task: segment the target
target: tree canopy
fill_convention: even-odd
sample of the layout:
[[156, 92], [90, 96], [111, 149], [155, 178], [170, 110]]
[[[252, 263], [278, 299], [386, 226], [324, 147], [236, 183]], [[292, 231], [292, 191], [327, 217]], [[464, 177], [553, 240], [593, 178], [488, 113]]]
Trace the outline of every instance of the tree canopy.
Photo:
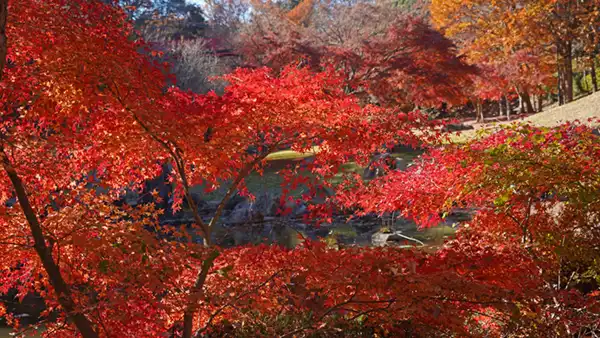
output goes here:
[[[596, 64], [598, 7], [594, 1], [482, 1], [432, 0], [429, 15], [405, 11], [413, 2], [210, 2], [207, 11], [182, 1], [0, 0], [0, 296], [16, 293], [16, 303], [35, 293], [44, 303], [39, 319], [46, 337], [335, 337], [339, 336], [408, 337], [561, 337], [598, 335], [600, 319], [600, 160], [600, 139], [596, 130], [579, 121], [553, 127], [513, 124], [458, 145], [444, 132], [452, 125], [418, 109], [460, 107], [519, 96], [527, 107], [531, 98], [559, 89], [565, 102], [571, 100], [573, 56], [589, 67]], [[280, 193], [268, 207], [270, 213], [241, 222], [245, 235], [255, 222], [275, 233], [285, 221], [294, 222], [294, 245], [287, 247], [263, 240], [249, 245], [223, 245], [217, 236], [236, 225], [225, 221], [225, 212], [251, 213], [260, 207], [249, 186], [252, 176], [264, 177], [274, 166], [270, 156], [283, 149], [298, 156], [277, 169]], [[468, 220], [452, 225], [453, 237], [435, 247], [382, 225], [369, 233], [423, 244], [376, 247], [340, 245], [303, 231], [331, 235], [354, 219], [398, 218], [415, 221], [421, 229], [441, 226], [459, 209], [469, 214]], [[225, 34], [237, 59], [225, 68], [210, 39], [212, 34]], [[22, 336], [36, 328], [2, 303], [0, 316]], [[391, 154], [405, 151], [416, 157], [407, 169]], [[166, 195], [148, 185], [158, 178], [171, 187]], [[373, 177], [344, 169], [352, 166], [377, 173]], [[217, 194], [212, 205], [198, 197], [199, 187], [204, 195]], [[129, 193], [138, 193], [138, 203], [123, 202]]]

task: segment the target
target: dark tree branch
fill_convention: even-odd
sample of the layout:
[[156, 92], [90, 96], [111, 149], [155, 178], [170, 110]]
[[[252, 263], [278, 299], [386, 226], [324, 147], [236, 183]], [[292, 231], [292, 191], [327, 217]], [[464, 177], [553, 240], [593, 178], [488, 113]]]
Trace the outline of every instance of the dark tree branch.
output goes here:
[[30, 202], [23, 183], [11, 163], [8, 156], [5, 151], [2, 144], [0, 144], [0, 157], [2, 165], [14, 188], [21, 208], [27, 220], [32, 235], [34, 239], [34, 248], [40, 259], [45, 270], [48, 275], [50, 282], [56, 293], [59, 303], [80, 332], [83, 337], [88, 338], [95, 338], [99, 336], [94, 329], [92, 323], [87, 319], [85, 315], [78, 310], [69, 288], [62, 275], [59, 267], [52, 257], [51, 250], [46, 243], [46, 239], [36, 213]]

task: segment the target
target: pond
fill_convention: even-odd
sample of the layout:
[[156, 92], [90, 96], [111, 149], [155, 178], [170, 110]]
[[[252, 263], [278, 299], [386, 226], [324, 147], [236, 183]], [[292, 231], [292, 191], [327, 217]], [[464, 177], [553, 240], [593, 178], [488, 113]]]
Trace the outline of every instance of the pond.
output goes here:
[[[273, 223], [285, 224], [285, 231], [279, 234], [272, 242], [291, 247], [297, 246], [299, 240], [298, 233], [313, 239], [320, 238], [332, 243], [341, 247], [347, 245], [372, 246], [371, 236], [375, 233], [384, 229], [399, 231], [425, 245], [420, 248], [428, 251], [437, 249], [443, 244], [445, 240], [453, 236], [456, 228], [449, 224], [441, 224], [437, 227], [419, 230], [414, 223], [399, 218], [391, 224], [382, 224], [382, 220], [377, 217], [358, 219], [348, 222], [347, 215], [338, 215], [331, 223], [319, 228], [314, 228], [308, 224], [304, 224], [302, 219], [295, 218], [283, 220], [273, 216]], [[282, 178], [277, 172], [289, 166], [296, 166], [301, 162], [302, 158], [292, 158], [278, 159], [270, 161], [262, 175], [253, 172], [246, 181], [248, 188], [252, 194], [259, 195], [268, 192], [276, 195], [281, 193]], [[227, 230], [233, 238], [232, 245], [252, 243], [253, 239], [248, 236], [248, 225], [237, 227], [232, 227]], [[206, 193], [203, 186], [192, 187], [193, 193], [200, 195], [205, 202], [216, 201], [222, 198], [227, 187], [223, 187], [210, 193]], [[363, 174], [364, 168], [351, 161], [341, 166], [339, 177], [334, 178], [332, 182], [334, 186], [341, 181], [341, 176], [347, 173]], [[11, 338], [12, 329], [5, 327], [0, 327], [0, 338]], [[403, 158], [409, 162], [418, 154], [412, 153], [398, 154], [393, 157]], [[301, 189], [292, 193], [297, 196], [303, 193]], [[264, 234], [259, 231], [260, 236], [259, 240], [265, 239]], [[241, 242], [237, 243], [239, 237]]]

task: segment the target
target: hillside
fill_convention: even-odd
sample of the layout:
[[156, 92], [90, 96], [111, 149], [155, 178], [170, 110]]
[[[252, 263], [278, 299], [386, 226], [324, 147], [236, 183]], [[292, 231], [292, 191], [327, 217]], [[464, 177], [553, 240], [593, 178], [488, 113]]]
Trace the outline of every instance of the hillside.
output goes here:
[[589, 118], [600, 118], [600, 91], [591, 95], [586, 96], [579, 99], [566, 105], [554, 107], [546, 111], [528, 117], [523, 120], [526, 122], [530, 122], [539, 126], [554, 126], [564, 122], [578, 120], [587, 124]]
[[586, 96], [563, 106], [558, 106], [554, 105], [543, 112], [528, 116], [524, 118], [515, 119], [508, 122], [482, 123], [484, 124], [465, 123], [471, 125], [476, 129], [455, 133], [452, 137], [453, 142], [463, 142], [476, 136], [482, 129], [491, 131], [499, 126], [517, 122], [526, 123], [531, 123], [537, 126], [543, 126], [550, 127], [558, 125], [568, 121], [573, 121], [578, 120], [586, 124], [592, 123], [596, 125], [599, 123], [588, 122], [589, 118], [595, 118], [600, 119], [600, 91], [591, 95]]

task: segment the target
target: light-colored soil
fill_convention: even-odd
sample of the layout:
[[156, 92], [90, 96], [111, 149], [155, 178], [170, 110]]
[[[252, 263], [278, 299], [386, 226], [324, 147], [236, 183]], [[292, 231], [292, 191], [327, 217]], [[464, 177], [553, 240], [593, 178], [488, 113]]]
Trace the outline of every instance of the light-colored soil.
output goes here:
[[[551, 127], [556, 126], [568, 121], [579, 121], [587, 125], [596, 126], [600, 125], [600, 92], [583, 97], [566, 105], [560, 106], [555, 105], [548, 107], [543, 112], [523, 117], [518, 116], [510, 121], [506, 121], [487, 123], [483, 123], [465, 122], [465, 124], [472, 125], [475, 129], [453, 134], [451, 138], [453, 142], [462, 142], [476, 137], [481, 130], [492, 130], [502, 125], [512, 123], [530, 123], [537, 126]], [[588, 121], [593, 118], [596, 121]]]
[[528, 117], [524, 120], [539, 126], [545, 126], [549, 127], [558, 125], [567, 121], [573, 121], [578, 120], [583, 123], [591, 125], [598, 125], [598, 121], [592, 122], [587, 121], [591, 118], [600, 119], [600, 92], [579, 99], [566, 105], [556, 107], [545, 112], [539, 113]]

